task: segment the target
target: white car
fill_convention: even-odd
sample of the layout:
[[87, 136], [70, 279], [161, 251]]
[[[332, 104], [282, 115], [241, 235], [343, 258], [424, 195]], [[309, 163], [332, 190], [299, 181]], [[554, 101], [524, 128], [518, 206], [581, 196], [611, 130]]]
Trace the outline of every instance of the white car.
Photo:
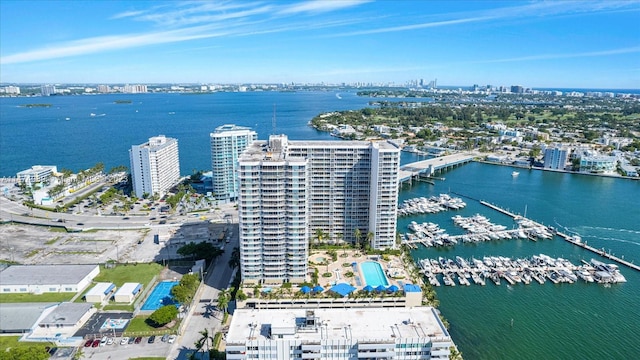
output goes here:
[[127, 337], [123, 337], [120, 342], [120, 345], [126, 345], [128, 342], [129, 338]]
[[177, 337], [176, 335], [172, 335], [168, 338], [167, 342], [170, 343], [174, 343]]
[[114, 338], [110, 337], [107, 340], [106, 345], [110, 345], [114, 344]]

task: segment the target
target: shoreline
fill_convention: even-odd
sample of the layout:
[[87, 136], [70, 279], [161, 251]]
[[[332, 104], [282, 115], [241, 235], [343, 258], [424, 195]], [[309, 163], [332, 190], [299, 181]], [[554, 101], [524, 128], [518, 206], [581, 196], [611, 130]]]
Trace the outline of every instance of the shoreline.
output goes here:
[[563, 173], [577, 175], [581, 175], [597, 177], [602, 177], [609, 178], [630, 180], [635, 181], [639, 181], [640, 177], [633, 177], [623, 176], [615, 174], [600, 174], [588, 173], [572, 171], [542, 168], [538, 167], [526, 166], [512, 164], [508, 164], [483, 160], [474, 159], [473, 161], [475, 162], [492, 165], [511, 167], [516, 168], [530, 170], [546, 171], [559, 173]]

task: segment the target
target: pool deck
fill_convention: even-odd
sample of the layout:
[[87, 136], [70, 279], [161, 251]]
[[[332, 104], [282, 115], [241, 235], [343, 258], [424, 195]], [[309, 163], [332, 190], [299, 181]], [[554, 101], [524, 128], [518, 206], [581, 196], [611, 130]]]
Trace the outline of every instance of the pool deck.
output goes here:
[[[336, 283], [348, 283], [360, 289], [367, 285], [363, 275], [360, 271], [360, 263], [367, 261], [375, 261], [379, 263], [385, 273], [389, 286], [394, 285], [402, 288], [402, 284], [411, 283], [410, 278], [401, 261], [398, 256], [390, 256], [390, 261], [384, 261], [381, 256], [373, 255], [368, 256], [360, 252], [353, 250], [337, 250], [337, 260], [332, 262], [331, 257], [326, 251], [318, 250], [314, 250], [308, 259], [312, 264], [310, 268], [318, 268], [318, 280], [320, 285], [327, 289]], [[404, 278], [395, 279], [390, 277], [388, 273], [388, 269], [393, 269], [396, 273], [398, 278], [404, 276]], [[317, 261], [320, 257], [328, 261], [328, 265], [318, 265]], [[344, 275], [350, 271], [354, 273], [354, 277], [349, 278]], [[323, 277], [323, 273], [331, 273], [332, 277]], [[351, 264], [355, 262], [359, 264], [355, 269]], [[343, 264], [350, 264], [344, 267]]]

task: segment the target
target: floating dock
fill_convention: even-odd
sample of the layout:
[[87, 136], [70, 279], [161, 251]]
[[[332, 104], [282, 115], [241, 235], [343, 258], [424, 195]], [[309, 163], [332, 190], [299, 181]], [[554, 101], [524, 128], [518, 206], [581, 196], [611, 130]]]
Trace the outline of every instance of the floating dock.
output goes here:
[[[590, 251], [596, 254], [626, 266], [637, 271], [640, 271], [640, 266], [615, 256], [607, 253], [602, 249], [597, 249], [582, 242], [577, 240], [572, 236], [556, 231], [555, 230], [555, 234], [571, 244], [575, 245]], [[481, 204], [500, 212], [511, 217], [515, 219], [525, 219], [534, 223], [538, 225], [543, 226], [543, 225], [519, 215], [510, 212], [495, 205], [489, 203], [485, 201], [480, 201]]]

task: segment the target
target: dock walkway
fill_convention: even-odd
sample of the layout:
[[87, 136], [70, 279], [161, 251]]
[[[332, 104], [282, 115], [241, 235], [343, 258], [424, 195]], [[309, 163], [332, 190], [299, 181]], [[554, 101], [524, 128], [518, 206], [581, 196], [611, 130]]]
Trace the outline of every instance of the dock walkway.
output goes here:
[[[605, 252], [604, 249], [597, 249], [582, 242], [578, 240], [574, 237], [560, 232], [555, 230], [555, 234], [571, 244], [575, 245], [590, 251], [596, 254], [611, 260], [635, 270], [640, 271], [640, 266]], [[544, 226], [534, 221], [512, 213], [495, 205], [489, 203], [485, 201], [480, 201], [481, 204], [500, 212], [511, 217], [515, 219], [525, 219], [540, 226]]]

